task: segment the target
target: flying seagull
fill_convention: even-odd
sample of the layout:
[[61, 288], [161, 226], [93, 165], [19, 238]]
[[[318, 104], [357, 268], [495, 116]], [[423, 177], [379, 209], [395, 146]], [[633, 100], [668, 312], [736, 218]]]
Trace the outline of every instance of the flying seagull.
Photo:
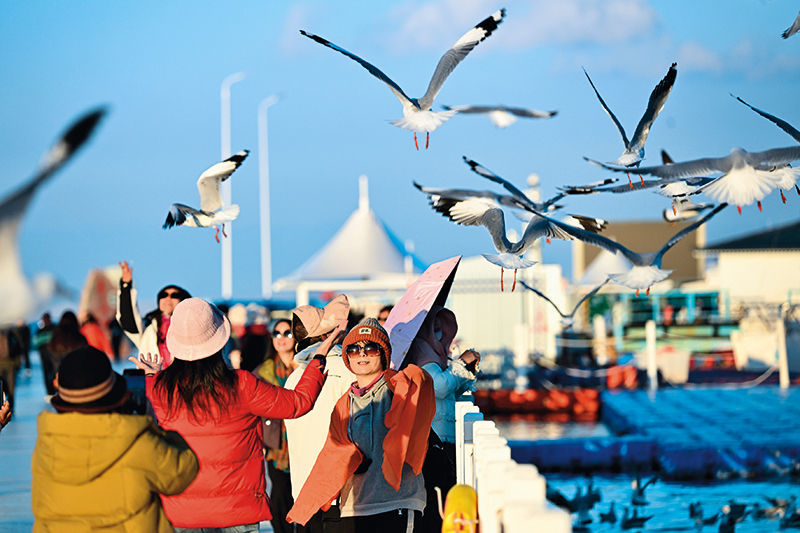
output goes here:
[[374, 76], [385, 83], [400, 101], [403, 107], [403, 118], [395, 120], [391, 123], [400, 128], [413, 131], [415, 145], [418, 150], [417, 133], [426, 133], [426, 149], [429, 144], [429, 134], [455, 114], [454, 110], [438, 111], [431, 111], [432, 104], [448, 76], [473, 48], [494, 32], [505, 16], [505, 9], [500, 9], [479, 23], [458, 39], [455, 43], [440, 59], [429, 83], [426, 93], [420, 98], [411, 98], [390, 78], [375, 66], [356, 55], [319, 36], [300, 30], [301, 34], [350, 58], [362, 66]]
[[505, 128], [516, 122], [517, 117], [524, 118], [550, 118], [556, 115], [558, 111], [541, 111], [532, 109], [499, 105], [472, 105], [450, 106], [443, 105], [442, 108], [449, 111], [450, 110], [463, 114], [486, 114], [495, 127], [500, 128]]
[[[777, 117], [752, 106], [738, 96], [731, 94], [731, 96], [735, 98], [740, 102], [745, 105], [758, 114], [776, 124], [781, 129], [791, 136], [795, 140], [800, 144], [800, 131], [799, 131], [787, 122]], [[782, 181], [779, 187], [781, 198], [783, 203], [786, 203], [786, 199], [782, 189], [790, 189], [793, 184], [799, 196], [800, 194], [800, 187], [797, 186], [796, 181], [791, 181], [791, 178], [785, 176], [785, 181]]]
[[[434, 189], [439, 192], [434, 194], [427, 192], [425, 187], [415, 183], [418, 189], [428, 195], [429, 203], [433, 209], [457, 224], [473, 226], [483, 226], [488, 230], [498, 254], [482, 254], [486, 260], [501, 267], [501, 292], [504, 288], [503, 274], [505, 269], [514, 269], [514, 282], [511, 290], [515, 290], [517, 270], [532, 266], [537, 262], [521, 257], [539, 237], [553, 238], [568, 240], [574, 239], [571, 235], [536, 214], [528, 222], [521, 238], [515, 242], [509, 241], [506, 232], [505, 217], [500, 205], [495, 199], [488, 197], [460, 195], [448, 196], [443, 193], [444, 189]], [[570, 222], [579, 224], [587, 231], [601, 231], [607, 224], [607, 220], [570, 214]]]
[[[603, 100], [585, 69], [584, 72], [600, 103], [613, 122], [621, 135], [625, 148], [624, 152], [610, 164], [628, 167], [638, 166], [644, 157], [644, 146], [652, 124], [664, 106], [675, 81], [677, 73], [676, 63], [672, 63], [666, 75], [656, 86], [650, 96], [647, 107], [635, 130], [633, 137], [629, 141], [624, 129], [618, 119]], [[633, 187], [629, 176], [629, 186]]]
[[800, 14], [799, 12], [796, 18], [790, 27], [785, 30], [782, 34], [782, 38], [786, 39], [796, 33], [800, 32]]
[[718, 202], [735, 204], [741, 214], [741, 205], [749, 205], [756, 201], [761, 211], [761, 201], [768, 193], [777, 188], [791, 188], [800, 176], [800, 169], [788, 167], [788, 163], [800, 159], [800, 146], [777, 148], [761, 152], [748, 152], [741, 148], [733, 148], [728, 156], [713, 158], [705, 158], [671, 164], [647, 167], [630, 168], [614, 166], [587, 158], [589, 162], [616, 172], [629, 172], [641, 175], [651, 175], [661, 178], [681, 179], [706, 175], [710, 173], [722, 173], [721, 176], [701, 187], [698, 191], [706, 194]]
[[236, 219], [239, 213], [239, 206], [235, 204], [223, 208], [223, 203], [220, 191], [221, 182], [227, 180], [241, 164], [249, 154], [249, 150], [243, 150], [224, 160], [215, 164], [201, 174], [197, 182], [197, 186], [200, 196], [201, 206], [199, 210], [180, 203], [173, 203], [162, 227], [166, 229], [176, 226], [199, 227], [209, 227], [213, 226], [216, 228], [215, 239], [219, 243], [220, 226], [222, 226], [223, 236], [227, 236], [224, 230], [224, 224], [231, 222]]
[[0, 301], [5, 302], [0, 308], [0, 325], [12, 324], [21, 318], [25, 319], [39, 299], [44, 299], [46, 295], [40, 295], [30, 284], [23, 271], [18, 250], [19, 229], [26, 211], [37, 190], [65, 164], [90, 137], [108, 110], [104, 107], [100, 107], [86, 113], [73, 123], [68, 128], [45, 154], [38, 170], [35, 175], [20, 187], [0, 200]]
[[636, 253], [619, 243], [602, 235], [566, 224], [540, 213], [539, 215], [574, 238], [604, 249], [614, 254], [620, 254], [630, 261], [633, 266], [629, 271], [622, 273], [616, 273], [609, 275], [609, 279], [615, 283], [636, 290], [637, 296], [641, 289], [646, 289], [648, 296], [651, 285], [667, 278], [671, 271], [666, 271], [661, 269], [663, 257], [672, 247], [727, 206], [727, 204], [720, 204], [711, 211], [674, 235], [657, 252]]
[[584, 301], [590, 298], [600, 290], [609, 280], [607, 278], [581, 298], [569, 313], [565, 314], [550, 298], [540, 291], [535, 288], [528, 285], [522, 280], [520, 282], [525, 288], [533, 292], [548, 302], [562, 317], [562, 325], [565, 330], [571, 327], [574, 321], [574, 316]]

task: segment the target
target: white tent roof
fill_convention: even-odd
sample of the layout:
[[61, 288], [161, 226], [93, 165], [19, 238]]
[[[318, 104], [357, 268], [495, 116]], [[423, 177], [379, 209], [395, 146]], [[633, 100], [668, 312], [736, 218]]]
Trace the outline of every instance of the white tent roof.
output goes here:
[[334, 280], [371, 280], [420, 272], [422, 263], [405, 250], [403, 245], [369, 207], [366, 176], [361, 176], [359, 184], [359, 206], [338, 231], [325, 245], [291, 274], [275, 282], [274, 289], [278, 291], [290, 289], [301, 281]]

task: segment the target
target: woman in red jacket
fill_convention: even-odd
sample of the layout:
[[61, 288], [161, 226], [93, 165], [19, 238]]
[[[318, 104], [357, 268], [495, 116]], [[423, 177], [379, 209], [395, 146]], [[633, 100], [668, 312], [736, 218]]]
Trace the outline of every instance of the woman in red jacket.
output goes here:
[[325, 350], [330, 347], [321, 347], [319, 356], [307, 368], [298, 386], [292, 391], [257, 380], [250, 372], [229, 369], [222, 358], [222, 350], [230, 335], [230, 324], [222, 312], [213, 305], [199, 298], [190, 298], [180, 302], [174, 310], [166, 340], [174, 362], [161, 372], [159, 355], [141, 354], [136, 366], [158, 375], [147, 379], [147, 393], [161, 426], [180, 433], [198, 456], [200, 470], [195, 480], [181, 495], [161, 497], [167, 516], [178, 532], [193, 528], [210, 528], [222, 532], [258, 532], [258, 523], [271, 517], [266, 490], [261, 418], [297, 418], [311, 409], [324, 381]]

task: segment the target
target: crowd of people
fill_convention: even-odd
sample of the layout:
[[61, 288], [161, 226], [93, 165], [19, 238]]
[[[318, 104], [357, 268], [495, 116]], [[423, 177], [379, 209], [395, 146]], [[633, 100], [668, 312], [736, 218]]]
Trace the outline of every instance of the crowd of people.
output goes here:
[[[141, 317], [131, 267], [122, 261], [115, 320], [135, 348], [130, 373], [144, 374], [145, 413], [130, 410], [132, 393], [124, 377], [113, 370], [114, 349], [97, 321], [66, 312], [55, 326], [46, 314], [27, 348], [38, 348], [53, 410], [39, 414], [37, 440], [32, 462], [34, 531], [115, 531], [252, 532], [269, 519], [275, 532], [441, 532], [435, 487], [445, 492], [455, 484], [455, 398], [473, 386], [481, 356], [472, 349], [454, 357], [449, 350], [458, 330], [455, 314], [439, 305], [430, 309], [402, 364], [393, 369], [390, 333], [383, 327], [393, 308], [386, 305], [371, 318], [352, 313], [347, 295], [336, 296], [323, 307], [300, 305], [285, 316], [271, 320], [265, 309], [220, 308], [171, 283], [157, 293], [157, 309]], [[6, 377], [4, 361], [9, 360], [10, 384], [22, 361], [19, 336], [0, 336], [0, 375]], [[0, 428], [9, 422], [13, 408], [13, 393], [0, 408]]]

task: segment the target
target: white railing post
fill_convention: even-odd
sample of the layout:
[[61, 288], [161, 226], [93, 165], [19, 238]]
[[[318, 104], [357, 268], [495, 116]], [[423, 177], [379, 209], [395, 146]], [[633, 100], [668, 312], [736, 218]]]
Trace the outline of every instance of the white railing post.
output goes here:
[[456, 481], [460, 484], [464, 483], [465, 436], [465, 424], [468, 417], [472, 422], [483, 419], [483, 415], [479, 412], [479, 408], [471, 402], [471, 396], [467, 396], [468, 400], [462, 400], [463, 396], [456, 402], [455, 408], [456, 428], [455, 426], [456, 448]]
[[788, 365], [784, 317], [781, 313], [777, 321], [775, 331], [776, 336], [779, 374], [779, 384], [781, 389], [784, 390], [788, 389], [790, 383]]
[[592, 320], [593, 330], [593, 343], [595, 362], [602, 367], [608, 363], [607, 342], [606, 323], [603, 315], [598, 314], [594, 316]]
[[656, 360], [656, 323], [652, 320], [648, 320], [645, 326], [646, 342], [647, 372], [649, 384], [649, 393], [656, 393], [658, 386], [657, 374], [658, 370]]

